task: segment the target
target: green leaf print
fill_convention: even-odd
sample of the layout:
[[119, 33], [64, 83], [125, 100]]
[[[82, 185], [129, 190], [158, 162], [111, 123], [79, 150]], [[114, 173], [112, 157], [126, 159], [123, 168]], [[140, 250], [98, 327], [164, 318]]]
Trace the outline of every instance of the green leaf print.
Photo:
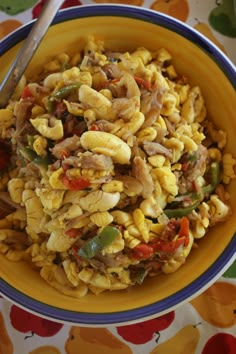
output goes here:
[[208, 18], [209, 22], [213, 29], [226, 36], [231, 37], [236, 37], [236, 10], [234, 7], [234, 0], [224, 0], [219, 3], [216, 0], [217, 7], [212, 10]]
[[37, 0], [1, 0], [0, 3], [0, 11], [12, 16], [31, 8], [32, 7], [39, 1]]
[[236, 261], [234, 261], [234, 262], [223, 275], [223, 277], [228, 278], [236, 278]]

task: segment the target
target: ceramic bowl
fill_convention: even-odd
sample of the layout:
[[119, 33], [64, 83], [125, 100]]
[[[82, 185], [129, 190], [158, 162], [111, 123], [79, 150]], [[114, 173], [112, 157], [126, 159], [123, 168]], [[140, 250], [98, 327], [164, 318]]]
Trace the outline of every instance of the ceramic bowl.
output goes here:
[[[36, 69], [54, 55], [63, 51], [73, 52], [74, 48], [79, 48], [84, 42], [84, 38], [91, 34], [104, 39], [108, 47], [126, 50], [134, 49], [139, 46], [144, 46], [150, 49], [164, 47], [172, 53], [177, 71], [190, 78], [190, 84], [196, 84], [201, 87], [211, 119], [221, 128], [227, 131], [228, 135], [227, 151], [235, 152], [236, 123], [236, 82], [235, 67], [219, 49], [200, 34], [185, 24], [162, 14], [142, 8], [118, 5], [93, 5], [67, 9], [60, 12], [47, 34], [34, 57], [29, 68], [28, 72]], [[234, 235], [236, 228], [236, 179], [229, 186], [228, 190], [231, 196], [232, 216], [228, 221], [212, 229], [199, 243], [199, 247], [193, 250], [187, 260], [186, 264], [175, 273], [148, 279], [140, 286], [136, 286], [128, 291], [121, 291], [105, 292], [97, 296], [90, 294], [81, 299], [69, 298], [48, 286], [40, 276], [25, 263], [12, 263], [0, 255], [0, 289], [2, 294], [11, 301], [35, 313], [55, 320], [87, 326], [99, 326], [121, 324], [126, 324], [151, 318], [165, 313], [190, 300], [212, 284], [227, 268], [235, 258], [236, 240]], [[2, 41], [0, 45], [0, 55], [1, 79], [3, 78], [21, 45], [22, 40], [26, 37], [32, 26], [32, 22], [19, 29]]]

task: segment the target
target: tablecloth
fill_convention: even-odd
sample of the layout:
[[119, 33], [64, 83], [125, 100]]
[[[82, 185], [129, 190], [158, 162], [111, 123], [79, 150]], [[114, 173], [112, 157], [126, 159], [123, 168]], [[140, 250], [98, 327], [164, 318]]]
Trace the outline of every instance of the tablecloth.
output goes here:
[[[195, 299], [160, 317], [131, 325], [94, 328], [57, 323], [32, 314], [16, 306], [4, 298], [0, 298], [0, 354], [118, 354], [232, 354], [236, 354], [236, 260], [228, 270], [209, 288]], [[236, 64], [236, 14], [232, 13], [233, 0], [159, 0], [107, 1], [99, 0], [91, 1], [65, 0], [62, 8], [98, 3], [120, 3], [141, 6], [165, 13], [189, 24], [211, 40]], [[0, 40], [12, 31], [33, 19], [37, 18], [46, 0], [0, 0]]]

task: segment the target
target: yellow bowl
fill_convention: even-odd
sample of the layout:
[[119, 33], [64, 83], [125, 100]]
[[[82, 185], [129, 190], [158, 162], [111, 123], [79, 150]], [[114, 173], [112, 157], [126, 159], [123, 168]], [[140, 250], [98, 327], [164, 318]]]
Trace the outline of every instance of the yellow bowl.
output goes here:
[[[235, 153], [236, 121], [236, 82], [235, 67], [220, 50], [205, 38], [194, 30], [186, 25], [165, 15], [142, 8], [116, 5], [99, 5], [73, 8], [60, 12], [34, 57], [27, 71], [32, 72], [57, 53], [67, 51], [72, 53], [76, 50], [83, 47], [85, 38], [90, 34], [105, 40], [107, 47], [125, 50], [130, 50], [142, 45], [150, 49], [163, 47], [170, 51], [173, 56], [175, 66], [179, 72], [190, 78], [190, 84], [200, 85], [211, 118], [219, 128], [226, 130], [228, 135], [227, 150]], [[0, 255], [1, 269], [0, 289], [3, 296], [35, 313], [60, 321], [91, 326], [100, 326], [116, 324], [125, 324], [150, 318], [167, 312], [196, 296], [214, 282], [227, 268], [235, 258], [236, 242], [234, 235], [236, 228], [236, 179], [230, 185], [228, 189], [231, 198], [232, 216], [228, 221], [212, 229], [199, 243], [199, 248], [193, 250], [186, 263], [176, 273], [148, 279], [140, 286], [136, 286], [127, 291], [105, 292], [97, 296], [90, 294], [81, 299], [69, 298], [48, 286], [41, 277], [24, 262], [14, 263]], [[0, 45], [0, 54], [1, 80], [3, 78], [32, 25], [28, 24], [7, 37]]]

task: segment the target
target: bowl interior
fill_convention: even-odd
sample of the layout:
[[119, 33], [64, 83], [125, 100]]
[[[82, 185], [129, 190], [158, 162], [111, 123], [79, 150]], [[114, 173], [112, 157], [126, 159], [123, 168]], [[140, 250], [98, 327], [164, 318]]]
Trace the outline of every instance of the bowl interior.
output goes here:
[[[149, 305], [165, 301], [164, 306], [161, 310], [166, 310], [172, 306], [185, 300], [198, 291], [220, 272], [225, 264], [232, 256], [232, 249], [228, 249], [236, 228], [236, 206], [233, 202], [236, 198], [236, 180], [230, 184], [228, 190], [231, 196], [232, 216], [227, 222], [212, 229], [199, 243], [199, 247], [193, 250], [185, 265], [174, 274], [148, 279], [142, 286], [138, 286], [126, 291], [105, 292], [98, 296], [88, 295], [80, 299], [69, 298], [59, 293], [47, 285], [36, 272], [23, 262], [13, 263], [0, 256], [1, 265], [0, 274], [3, 284], [7, 284], [16, 289], [18, 293], [5, 294], [15, 301], [37, 312], [37, 304], [30, 303], [33, 298], [39, 302], [39, 310], [42, 314], [47, 315], [47, 311], [42, 304], [46, 304], [53, 308], [68, 310], [72, 312], [72, 321], [76, 322], [73, 313], [92, 314], [106, 314], [144, 308], [143, 316], [149, 314]], [[132, 50], [139, 46], [144, 46], [152, 50], [163, 47], [169, 50], [173, 57], [177, 71], [190, 78], [190, 83], [200, 86], [205, 99], [209, 114], [218, 127], [226, 130], [228, 134], [227, 150], [234, 152], [236, 128], [236, 101], [235, 90], [223, 72], [206, 51], [200, 49], [198, 39], [196, 44], [163, 26], [137, 19], [113, 16], [96, 16], [74, 19], [66, 22], [53, 25], [48, 32], [27, 70], [27, 74], [30, 75], [39, 69], [41, 65], [56, 54], [64, 51], [73, 53], [83, 47], [86, 37], [91, 34], [105, 40], [106, 46], [121, 50]], [[2, 79], [20, 47], [20, 42], [0, 57], [1, 70], [0, 79]], [[226, 251], [223, 261], [218, 261], [217, 266], [210, 271], [214, 263]], [[68, 319], [66, 314], [51, 314], [59, 319]], [[205, 272], [209, 273], [208, 277], [202, 276]], [[186, 289], [185, 293], [181, 293], [182, 289]], [[157, 306], [155, 311], [159, 311]], [[78, 318], [78, 323], [82, 321]]]

